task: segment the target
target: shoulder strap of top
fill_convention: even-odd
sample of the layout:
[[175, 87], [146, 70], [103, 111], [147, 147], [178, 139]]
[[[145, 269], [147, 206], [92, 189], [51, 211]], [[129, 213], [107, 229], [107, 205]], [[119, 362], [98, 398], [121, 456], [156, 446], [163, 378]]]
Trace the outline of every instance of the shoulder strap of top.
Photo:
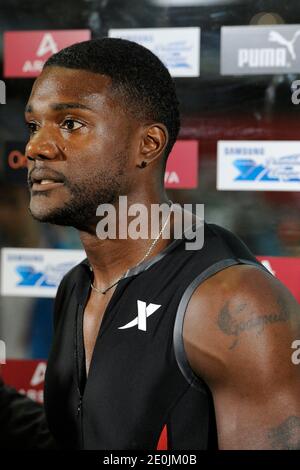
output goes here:
[[186, 356], [184, 347], [183, 336], [183, 325], [186, 311], [190, 300], [194, 292], [200, 284], [215, 274], [228, 267], [242, 264], [253, 265], [264, 270], [270, 274], [268, 270], [259, 262], [246, 259], [234, 258], [229, 258], [218, 261], [199, 274], [188, 286], [184, 292], [178, 307], [176, 315], [173, 333], [173, 343], [176, 360], [179, 367], [183, 375], [190, 384], [192, 386], [202, 392], [207, 393], [207, 386], [203, 380], [195, 374], [190, 365]]

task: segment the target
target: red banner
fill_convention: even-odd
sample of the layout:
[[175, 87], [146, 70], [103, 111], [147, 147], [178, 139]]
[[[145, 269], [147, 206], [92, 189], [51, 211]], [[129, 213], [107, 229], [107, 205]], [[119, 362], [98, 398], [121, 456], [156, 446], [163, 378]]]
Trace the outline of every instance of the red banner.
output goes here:
[[35, 77], [39, 75], [42, 69], [44, 62], [52, 55], [62, 49], [70, 45], [90, 39], [91, 35], [90, 30], [52, 30], [48, 31], [10, 31], [4, 33], [4, 77]]
[[198, 184], [198, 141], [193, 140], [189, 141], [179, 140], [175, 144], [167, 162], [165, 177], [165, 187], [172, 189], [188, 189], [197, 188]]
[[21, 393], [38, 402], [43, 403], [43, 396], [44, 380], [46, 368], [46, 361], [30, 360], [7, 360], [6, 364], [1, 367], [1, 375], [3, 378], [4, 382], [18, 390]]

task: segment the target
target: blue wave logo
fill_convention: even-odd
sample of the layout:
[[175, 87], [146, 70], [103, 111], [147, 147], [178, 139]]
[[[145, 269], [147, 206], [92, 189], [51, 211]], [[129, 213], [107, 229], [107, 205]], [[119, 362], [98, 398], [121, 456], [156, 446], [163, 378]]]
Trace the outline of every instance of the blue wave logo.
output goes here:
[[164, 62], [168, 67], [175, 68], [190, 69], [191, 67], [186, 58], [186, 55], [190, 53], [192, 47], [188, 45], [185, 41], [179, 41], [175, 42], [171, 42], [167, 45], [160, 44], [157, 48], [157, 55], [160, 55]]
[[300, 154], [296, 154], [294, 155], [286, 156], [277, 158], [273, 157], [268, 159], [265, 164], [258, 163], [252, 159], [239, 159], [234, 161], [234, 165], [238, 170], [240, 174], [235, 179], [235, 181], [256, 181], [289, 182], [300, 182]]
[[17, 284], [17, 286], [21, 286], [52, 287], [57, 287], [62, 278], [74, 265], [73, 263], [62, 263], [57, 265], [49, 265], [45, 267], [44, 271], [36, 270], [33, 266], [29, 265], [20, 265], [16, 267], [16, 273], [22, 278]]

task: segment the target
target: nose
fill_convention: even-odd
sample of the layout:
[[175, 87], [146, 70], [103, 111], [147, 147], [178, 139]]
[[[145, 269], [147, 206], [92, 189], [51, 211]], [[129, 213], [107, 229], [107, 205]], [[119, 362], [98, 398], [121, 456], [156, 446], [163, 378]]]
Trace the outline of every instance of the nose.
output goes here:
[[57, 145], [53, 138], [50, 134], [45, 131], [40, 129], [37, 133], [33, 135], [27, 145], [26, 144], [25, 155], [28, 160], [37, 160], [35, 159], [44, 160], [53, 160], [59, 158], [60, 153]]

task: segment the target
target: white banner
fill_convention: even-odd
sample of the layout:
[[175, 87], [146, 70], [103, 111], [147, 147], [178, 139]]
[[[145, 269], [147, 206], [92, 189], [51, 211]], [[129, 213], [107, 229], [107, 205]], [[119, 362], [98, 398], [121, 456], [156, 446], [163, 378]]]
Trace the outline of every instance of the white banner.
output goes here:
[[300, 141], [219, 141], [217, 155], [217, 190], [284, 191], [300, 191]]
[[196, 27], [183, 27], [179, 28], [158, 28], [128, 29], [110, 29], [108, 33], [108, 37], [115, 37], [129, 40], [140, 44], [152, 51], [166, 66], [173, 77], [198, 77], [200, 74], [200, 28]]
[[76, 265], [86, 258], [86, 253], [82, 250], [44, 249], [29, 249], [3, 248], [1, 251], [1, 295], [6, 296], [45, 297], [55, 297], [58, 285], [65, 274]]

